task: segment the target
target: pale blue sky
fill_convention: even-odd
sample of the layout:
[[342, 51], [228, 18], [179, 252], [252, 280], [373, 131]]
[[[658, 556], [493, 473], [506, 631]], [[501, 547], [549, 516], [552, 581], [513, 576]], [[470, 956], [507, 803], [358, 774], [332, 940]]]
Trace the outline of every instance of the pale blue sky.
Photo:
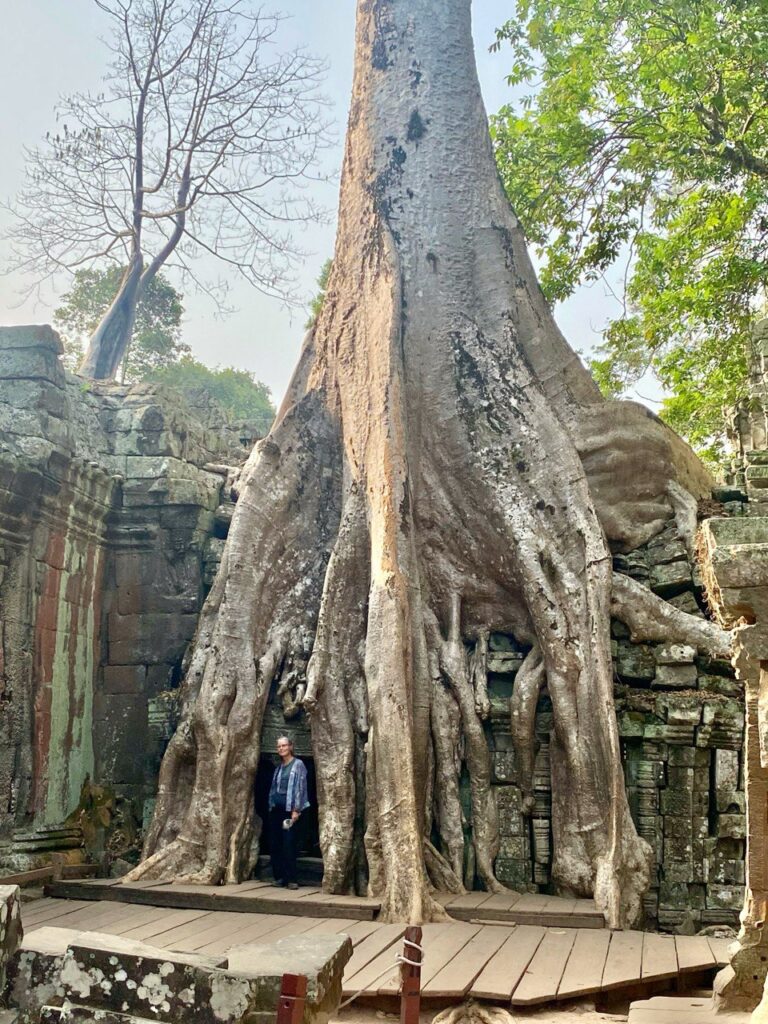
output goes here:
[[[35, 144], [54, 124], [53, 109], [59, 96], [78, 90], [97, 90], [107, 55], [98, 38], [104, 27], [103, 16], [91, 0], [12, 0], [3, 10], [3, 33], [0, 42], [0, 93], [4, 98], [0, 136], [0, 198], [12, 198], [22, 182], [22, 146]], [[186, 315], [183, 335], [198, 358], [211, 365], [233, 365], [252, 370], [270, 386], [278, 403], [296, 361], [306, 311], [288, 311], [276, 300], [263, 297], [243, 283], [234, 283], [230, 298], [237, 312], [223, 320], [217, 317], [209, 299], [191, 294], [185, 296]], [[285, 46], [303, 45], [330, 63], [325, 89], [336, 125], [337, 146], [327, 154], [328, 170], [339, 168], [351, 82], [355, 0], [277, 0], [264, 8], [281, 10], [290, 17], [280, 28]], [[493, 111], [511, 98], [504, 77], [509, 55], [488, 53], [495, 27], [511, 16], [512, 4], [506, 0], [474, 0], [474, 31], [479, 72], [487, 108]], [[558, 320], [572, 345], [583, 352], [597, 342], [601, 325], [617, 308], [602, 282], [582, 290], [557, 311]], [[41, 298], [18, 306], [22, 280], [11, 275], [0, 277], [0, 323], [48, 322], [57, 295], [49, 289]], [[314, 253], [300, 269], [300, 284], [309, 299], [321, 264], [332, 252], [335, 226], [313, 226], [301, 236], [302, 247]], [[318, 201], [335, 212], [338, 187], [328, 184], [315, 186]], [[7, 221], [0, 217], [0, 262], [7, 260], [7, 247], [1, 232]], [[66, 278], [58, 282], [58, 292], [66, 290]]]

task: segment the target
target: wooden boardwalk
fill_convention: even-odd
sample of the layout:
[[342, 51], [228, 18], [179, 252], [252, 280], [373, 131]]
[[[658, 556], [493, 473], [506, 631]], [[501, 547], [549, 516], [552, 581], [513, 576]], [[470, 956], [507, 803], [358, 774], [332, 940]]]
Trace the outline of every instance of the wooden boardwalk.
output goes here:
[[[354, 896], [336, 896], [323, 893], [319, 887], [304, 886], [295, 891], [279, 888], [267, 882], [249, 881], [238, 885], [214, 886], [151, 882], [124, 884], [109, 879], [54, 881], [45, 887], [46, 894], [54, 897], [85, 900], [106, 900], [177, 908], [265, 914], [285, 914], [306, 917], [375, 920], [381, 907], [378, 900]], [[604, 929], [604, 919], [591, 900], [578, 900], [535, 894], [520, 894], [510, 890], [502, 893], [472, 892], [460, 896], [438, 892], [437, 898], [455, 920], [485, 923], [495, 922], [507, 924], [542, 924], [564, 927]]]
[[[454, 921], [424, 926], [423, 997], [450, 1003], [470, 996], [506, 1005], [527, 1006], [587, 996], [610, 990], [631, 989], [683, 975], [710, 970], [726, 961], [727, 940], [576, 928], [555, 928], [538, 925], [500, 925]], [[278, 938], [307, 933], [347, 933], [355, 946], [343, 980], [345, 997], [362, 990], [361, 997], [371, 1000], [397, 995], [399, 977], [394, 958], [401, 949], [404, 926], [339, 915], [298, 917], [287, 900], [285, 913], [269, 914], [132, 904], [108, 900], [47, 898], [22, 905], [22, 918], [26, 933], [43, 926], [73, 928], [125, 936], [165, 949], [219, 955], [235, 945], [273, 941]]]

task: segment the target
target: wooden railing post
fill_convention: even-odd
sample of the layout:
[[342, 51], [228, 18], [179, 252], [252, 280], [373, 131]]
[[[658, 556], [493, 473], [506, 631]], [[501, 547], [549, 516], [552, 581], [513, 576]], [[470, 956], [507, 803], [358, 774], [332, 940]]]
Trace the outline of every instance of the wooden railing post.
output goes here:
[[421, 926], [410, 926], [405, 929], [403, 958], [411, 963], [403, 963], [401, 967], [401, 1001], [400, 1024], [419, 1024], [420, 1002], [421, 995], [422, 931]]
[[305, 976], [285, 973], [282, 977], [281, 990], [277, 1010], [276, 1024], [301, 1024], [303, 1019], [307, 989], [307, 980]]

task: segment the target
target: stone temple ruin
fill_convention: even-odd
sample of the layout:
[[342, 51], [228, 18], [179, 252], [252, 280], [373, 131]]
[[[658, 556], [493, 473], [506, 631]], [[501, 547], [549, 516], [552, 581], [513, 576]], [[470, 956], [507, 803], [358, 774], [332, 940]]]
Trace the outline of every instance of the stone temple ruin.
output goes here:
[[[84, 384], [62, 370], [60, 340], [48, 326], [0, 329], [0, 793], [0, 875], [53, 865], [57, 873], [89, 861], [105, 876], [123, 874], [138, 858], [142, 830], [150, 819], [161, 757], [176, 724], [182, 663], [204, 599], [214, 580], [237, 495], [237, 474], [249, 450], [216, 408], [149, 385]], [[760, 999], [767, 969], [763, 933], [767, 896], [764, 810], [768, 784], [764, 664], [768, 663], [768, 485], [768, 405], [765, 366], [768, 320], [757, 329], [753, 393], [733, 419], [737, 453], [730, 478], [698, 509], [702, 526], [698, 556], [693, 559], [673, 520], [643, 548], [615, 557], [614, 566], [677, 607], [737, 627], [738, 643], [733, 663], [700, 656], [693, 647], [635, 642], [618, 621], [612, 627], [616, 703], [629, 804], [639, 832], [655, 851], [652, 885], [645, 898], [646, 928], [681, 935], [736, 927], [747, 894], [741, 946], [717, 983], [723, 1006], [752, 1007]], [[511, 635], [492, 634], [488, 666], [491, 712], [487, 727], [502, 839], [495, 873], [509, 888], [531, 893], [550, 893], [551, 847], [549, 745], [552, 716], [547, 696], [540, 698], [536, 718], [535, 807], [524, 817], [508, 704], [525, 651]], [[308, 723], [290, 691], [272, 694], [265, 719], [255, 807], [263, 815], [276, 737], [289, 729], [313, 779]], [[56, 970], [85, 949], [53, 936], [50, 948], [26, 952], [21, 970]], [[303, 852], [306, 877], [318, 879], [322, 870], [315, 821]], [[7, 953], [14, 947], [18, 905], [11, 893], [2, 932]], [[464, 886], [475, 889], [474, 864], [467, 859]], [[301, 683], [306, 664], [295, 664], [295, 681]], [[469, 777], [462, 789], [469, 821]]]

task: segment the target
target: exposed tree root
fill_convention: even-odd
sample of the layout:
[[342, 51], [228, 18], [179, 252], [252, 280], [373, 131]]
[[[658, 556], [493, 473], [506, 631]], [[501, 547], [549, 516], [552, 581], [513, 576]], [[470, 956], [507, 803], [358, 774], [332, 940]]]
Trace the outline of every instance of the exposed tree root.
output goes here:
[[645, 640], [684, 643], [697, 647], [701, 652], [717, 658], [730, 658], [732, 646], [732, 635], [715, 623], [684, 612], [658, 597], [646, 587], [625, 575], [614, 573], [611, 602], [611, 613], [630, 628], [632, 640]]

